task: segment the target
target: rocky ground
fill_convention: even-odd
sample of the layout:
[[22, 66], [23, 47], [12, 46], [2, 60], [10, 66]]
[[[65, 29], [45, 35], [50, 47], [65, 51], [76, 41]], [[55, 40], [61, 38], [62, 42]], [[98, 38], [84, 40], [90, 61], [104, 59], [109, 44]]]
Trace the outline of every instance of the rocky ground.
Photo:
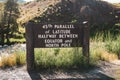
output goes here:
[[[28, 72], [26, 69], [26, 66], [16, 67], [8, 68], [4, 69], [0, 69], [0, 80], [120, 80], [120, 60], [115, 61], [109, 62], [101, 61], [99, 62], [97, 66], [99, 66], [88, 70], [75, 69], [61, 70], [48, 70], [50, 69], [46, 70], [44, 68], [44, 70]], [[25, 44], [15, 44], [17, 45], [7, 46], [7, 45], [2, 48], [1, 46], [0, 49], [0, 55], [7, 54], [11, 54], [9, 53], [14, 52], [18, 50], [25, 50]]]
[[15, 44], [10, 46], [6, 45], [2, 46], [4, 47], [0, 46], [0, 56], [3, 55], [11, 54], [12, 53], [19, 51], [25, 51], [26, 49], [26, 45], [24, 44]]

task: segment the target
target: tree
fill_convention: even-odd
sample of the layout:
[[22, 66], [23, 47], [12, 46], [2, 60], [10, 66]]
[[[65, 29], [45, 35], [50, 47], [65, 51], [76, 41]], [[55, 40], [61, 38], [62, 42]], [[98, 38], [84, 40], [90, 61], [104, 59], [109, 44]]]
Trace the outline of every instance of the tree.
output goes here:
[[10, 36], [12, 36], [14, 32], [16, 32], [18, 30], [18, 26], [17, 19], [18, 18], [20, 13], [19, 12], [17, 1], [18, 0], [7, 0], [4, 7], [4, 11], [3, 16], [1, 22], [1, 26], [0, 26], [2, 31], [1, 35], [3, 35], [2, 40], [3, 44], [5, 39], [4, 40], [4, 36], [7, 40], [8, 45], [10, 42], [9, 38], [10, 40]]
[[3, 39], [4, 40], [3, 28], [2, 24], [3, 12], [3, 7], [4, 7], [3, 3], [0, 3], [0, 44], [3, 45], [4, 43]]

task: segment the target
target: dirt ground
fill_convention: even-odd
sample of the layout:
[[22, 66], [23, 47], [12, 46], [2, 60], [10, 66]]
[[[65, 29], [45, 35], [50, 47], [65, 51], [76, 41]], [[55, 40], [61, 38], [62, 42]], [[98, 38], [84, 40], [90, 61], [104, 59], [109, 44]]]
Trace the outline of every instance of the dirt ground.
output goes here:
[[75, 70], [77, 69], [61, 70], [45, 70], [35, 71], [29, 72], [26, 70], [26, 66], [18, 67], [4, 69], [0, 69], [0, 80], [120, 80], [120, 60], [115, 61], [111, 62], [100, 61], [98, 65], [99, 66], [89, 70], [77, 70], [79, 69]]

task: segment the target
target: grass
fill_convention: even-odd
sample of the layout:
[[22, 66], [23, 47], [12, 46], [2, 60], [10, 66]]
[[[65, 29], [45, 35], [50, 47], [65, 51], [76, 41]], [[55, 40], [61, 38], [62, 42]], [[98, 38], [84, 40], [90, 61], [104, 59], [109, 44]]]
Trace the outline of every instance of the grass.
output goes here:
[[14, 35], [11, 39], [10, 37], [10, 42], [11, 42], [15, 43], [13, 42], [22, 43], [26, 42], [24, 35], [25, 33], [25, 28], [24, 28], [21, 26], [20, 25], [18, 30], [19, 32], [14, 33]]
[[22, 43], [26, 42], [25, 38], [19, 39], [11, 38], [10, 40], [11, 44], [12, 42], [15, 43]]
[[110, 52], [106, 51], [105, 46], [105, 44], [98, 43], [94, 43], [94, 48], [93, 46], [90, 50], [91, 54], [91, 58], [93, 58], [94, 62], [91, 63], [97, 63], [97, 61], [101, 60], [110, 62], [110, 61], [114, 60], [118, 60], [118, 56], [117, 55], [113, 53], [108, 53]]
[[16, 55], [15, 54], [11, 54], [9, 55], [3, 55], [1, 59], [1, 67], [4, 67], [9, 66], [9, 67], [17, 65], [16, 64]]
[[[35, 48], [35, 64], [37, 68], [71, 68], [82, 67], [86, 67], [89, 65], [86, 62], [85, 58], [82, 54], [82, 49], [80, 48], [40, 48], [42, 49]], [[106, 34], [102, 34], [104, 33], [98, 34], [97, 33], [95, 37], [91, 39], [90, 50], [90, 65], [96, 65], [99, 60], [109, 61], [116, 60], [118, 59], [118, 55], [120, 51], [120, 36], [118, 36], [115, 38], [113, 38], [113, 34], [112, 36], [109, 32]], [[22, 65], [26, 64], [26, 56], [25, 51], [17, 51], [7, 56], [5, 55], [0, 58], [0, 67], [4, 67], [9, 66], [9, 67], [18, 65]]]
[[107, 43], [106, 46], [106, 47], [109, 52], [116, 53], [119, 57], [120, 55], [120, 35], [115, 39], [117, 40], [110, 40], [107, 42], [105, 43]]
[[2, 57], [0, 57], [0, 67], [3, 68], [7, 67], [11, 67], [19, 65], [23, 65], [26, 64], [26, 56], [25, 52], [19, 51], [18, 51], [15, 53], [6, 55], [2, 55]]
[[[89, 65], [87, 64], [86, 63], [85, 58], [82, 54], [82, 52], [81, 48], [62, 48], [56, 51], [56, 49], [35, 49], [35, 63], [37, 68], [73, 68], [82, 67], [86, 67]], [[20, 51], [15, 53], [8, 55], [10, 56], [2, 56], [2, 58], [0, 60], [0, 67], [4, 67], [8, 66], [9, 67], [18, 65], [22, 65], [26, 64], [26, 56], [25, 52]], [[91, 57], [90, 55], [90, 65], [96, 65], [96, 64], [99, 60], [110, 61], [118, 59], [118, 56], [116, 54], [110, 53], [109, 53], [102, 48], [91, 48], [90, 53]]]
[[35, 62], [37, 67], [42, 68], [68, 68], [73, 67], [73, 68], [82, 65], [80, 66], [84, 65], [82, 66], [86, 65], [86, 63], [83, 58], [81, 48], [73, 48], [75, 49], [71, 48], [61, 48], [57, 49], [36, 49], [35, 52], [36, 50], [35, 57]]
[[114, 5], [118, 7], [120, 7], [120, 3], [115, 3]]
[[15, 53], [16, 55], [16, 61], [17, 65], [22, 65], [26, 64], [26, 55], [24, 51], [19, 51]]
[[113, 78], [116, 78], [114, 79], [119, 80], [120, 78], [120, 69], [119, 68], [115, 68], [114, 71], [116, 72], [114, 76], [113, 74]]
[[[36, 64], [39, 68], [42, 67], [42, 68], [55, 67], [59, 68], [60, 67], [66, 67], [66, 68], [70, 67], [83, 66], [87, 66], [85, 59], [84, 55], [83, 57], [82, 54], [82, 49], [80, 48], [58, 48], [54, 49], [36, 49], [36, 53], [35, 56], [36, 56], [35, 58]], [[114, 38], [113, 37], [113, 35], [109, 32], [104, 33], [106, 34], [101, 33], [97, 33], [93, 39], [91, 39], [90, 54], [90, 65], [96, 65], [97, 61], [101, 60], [108, 61], [108, 62], [113, 60], [117, 60], [118, 59], [118, 55], [115, 53], [120, 52], [119, 50], [120, 45], [117, 44], [117, 46], [118, 47], [115, 47], [116, 45], [114, 47], [117, 49], [113, 49], [115, 50], [113, 53], [113, 51], [109, 51], [109, 50], [106, 45], [110, 45], [110, 49], [113, 45], [111, 45], [112, 44], [107, 42], [115, 40], [114, 41], [115, 43], [119, 43], [120, 43], [119, 39], [120, 40], [119, 36], [118, 35], [117, 40]], [[116, 51], [117, 51], [118, 52], [114, 52]]]
[[[35, 49], [35, 63], [38, 69], [39, 68], [55, 68], [53, 67], [60, 68], [69, 68], [74, 67], [89, 66], [86, 63], [85, 58], [86, 57], [82, 56], [82, 49], [80, 48], [53, 48], [51, 49]], [[114, 60], [118, 59], [118, 57], [120, 53], [120, 35], [116, 38], [115, 39], [113, 34], [112, 36], [111, 33], [109, 31], [104, 33], [103, 32], [99, 33], [95, 33], [97, 34], [91, 39], [90, 54], [90, 64], [92, 65], [96, 65], [97, 61], [101, 60], [108, 61]], [[26, 55], [24, 51], [16, 51], [16, 52], [9, 55], [4, 55], [0, 57], [0, 67], [4, 67], [9, 66], [9, 67], [18, 65], [22, 65], [26, 64]], [[31, 17], [30, 16], [32, 15], [28, 13], [31, 12], [30, 8], [26, 8], [22, 13], [21, 11], [21, 15], [23, 15], [20, 20], [21, 20], [21, 23], [25, 22], [28, 17], [31, 18], [36, 16], [38, 11]], [[13, 42], [18, 42], [22, 43], [25, 42], [25, 38], [24, 38], [23, 34], [21, 34], [15, 33], [15, 38], [11, 38], [10, 41]], [[25, 33], [25, 31], [24, 29], [20, 27], [19, 30], [19, 32]], [[28, 12], [27, 14], [29, 15], [25, 16], [26, 10]], [[22, 17], [26, 17], [26, 19], [22, 19]], [[120, 4], [115, 4], [118, 6], [120, 6]], [[73, 20], [73, 23], [77, 21]], [[120, 26], [120, 24], [116, 24], [119, 26]], [[50, 4], [52, 4], [51, 2]], [[40, 12], [39, 14], [41, 14]]]
[[2, 67], [3, 63], [2, 65], [2, 60], [0, 56], [0, 67]]

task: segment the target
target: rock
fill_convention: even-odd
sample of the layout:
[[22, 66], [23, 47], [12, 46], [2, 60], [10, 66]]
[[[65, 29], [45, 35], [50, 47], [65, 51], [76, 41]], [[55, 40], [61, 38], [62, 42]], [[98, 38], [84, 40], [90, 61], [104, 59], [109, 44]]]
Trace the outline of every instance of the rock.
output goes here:
[[19, 51], [26, 51], [26, 45], [24, 44], [15, 44], [10, 46], [6, 45], [2, 47], [0, 47], [0, 56], [5, 55], [6, 55], [18, 52]]

